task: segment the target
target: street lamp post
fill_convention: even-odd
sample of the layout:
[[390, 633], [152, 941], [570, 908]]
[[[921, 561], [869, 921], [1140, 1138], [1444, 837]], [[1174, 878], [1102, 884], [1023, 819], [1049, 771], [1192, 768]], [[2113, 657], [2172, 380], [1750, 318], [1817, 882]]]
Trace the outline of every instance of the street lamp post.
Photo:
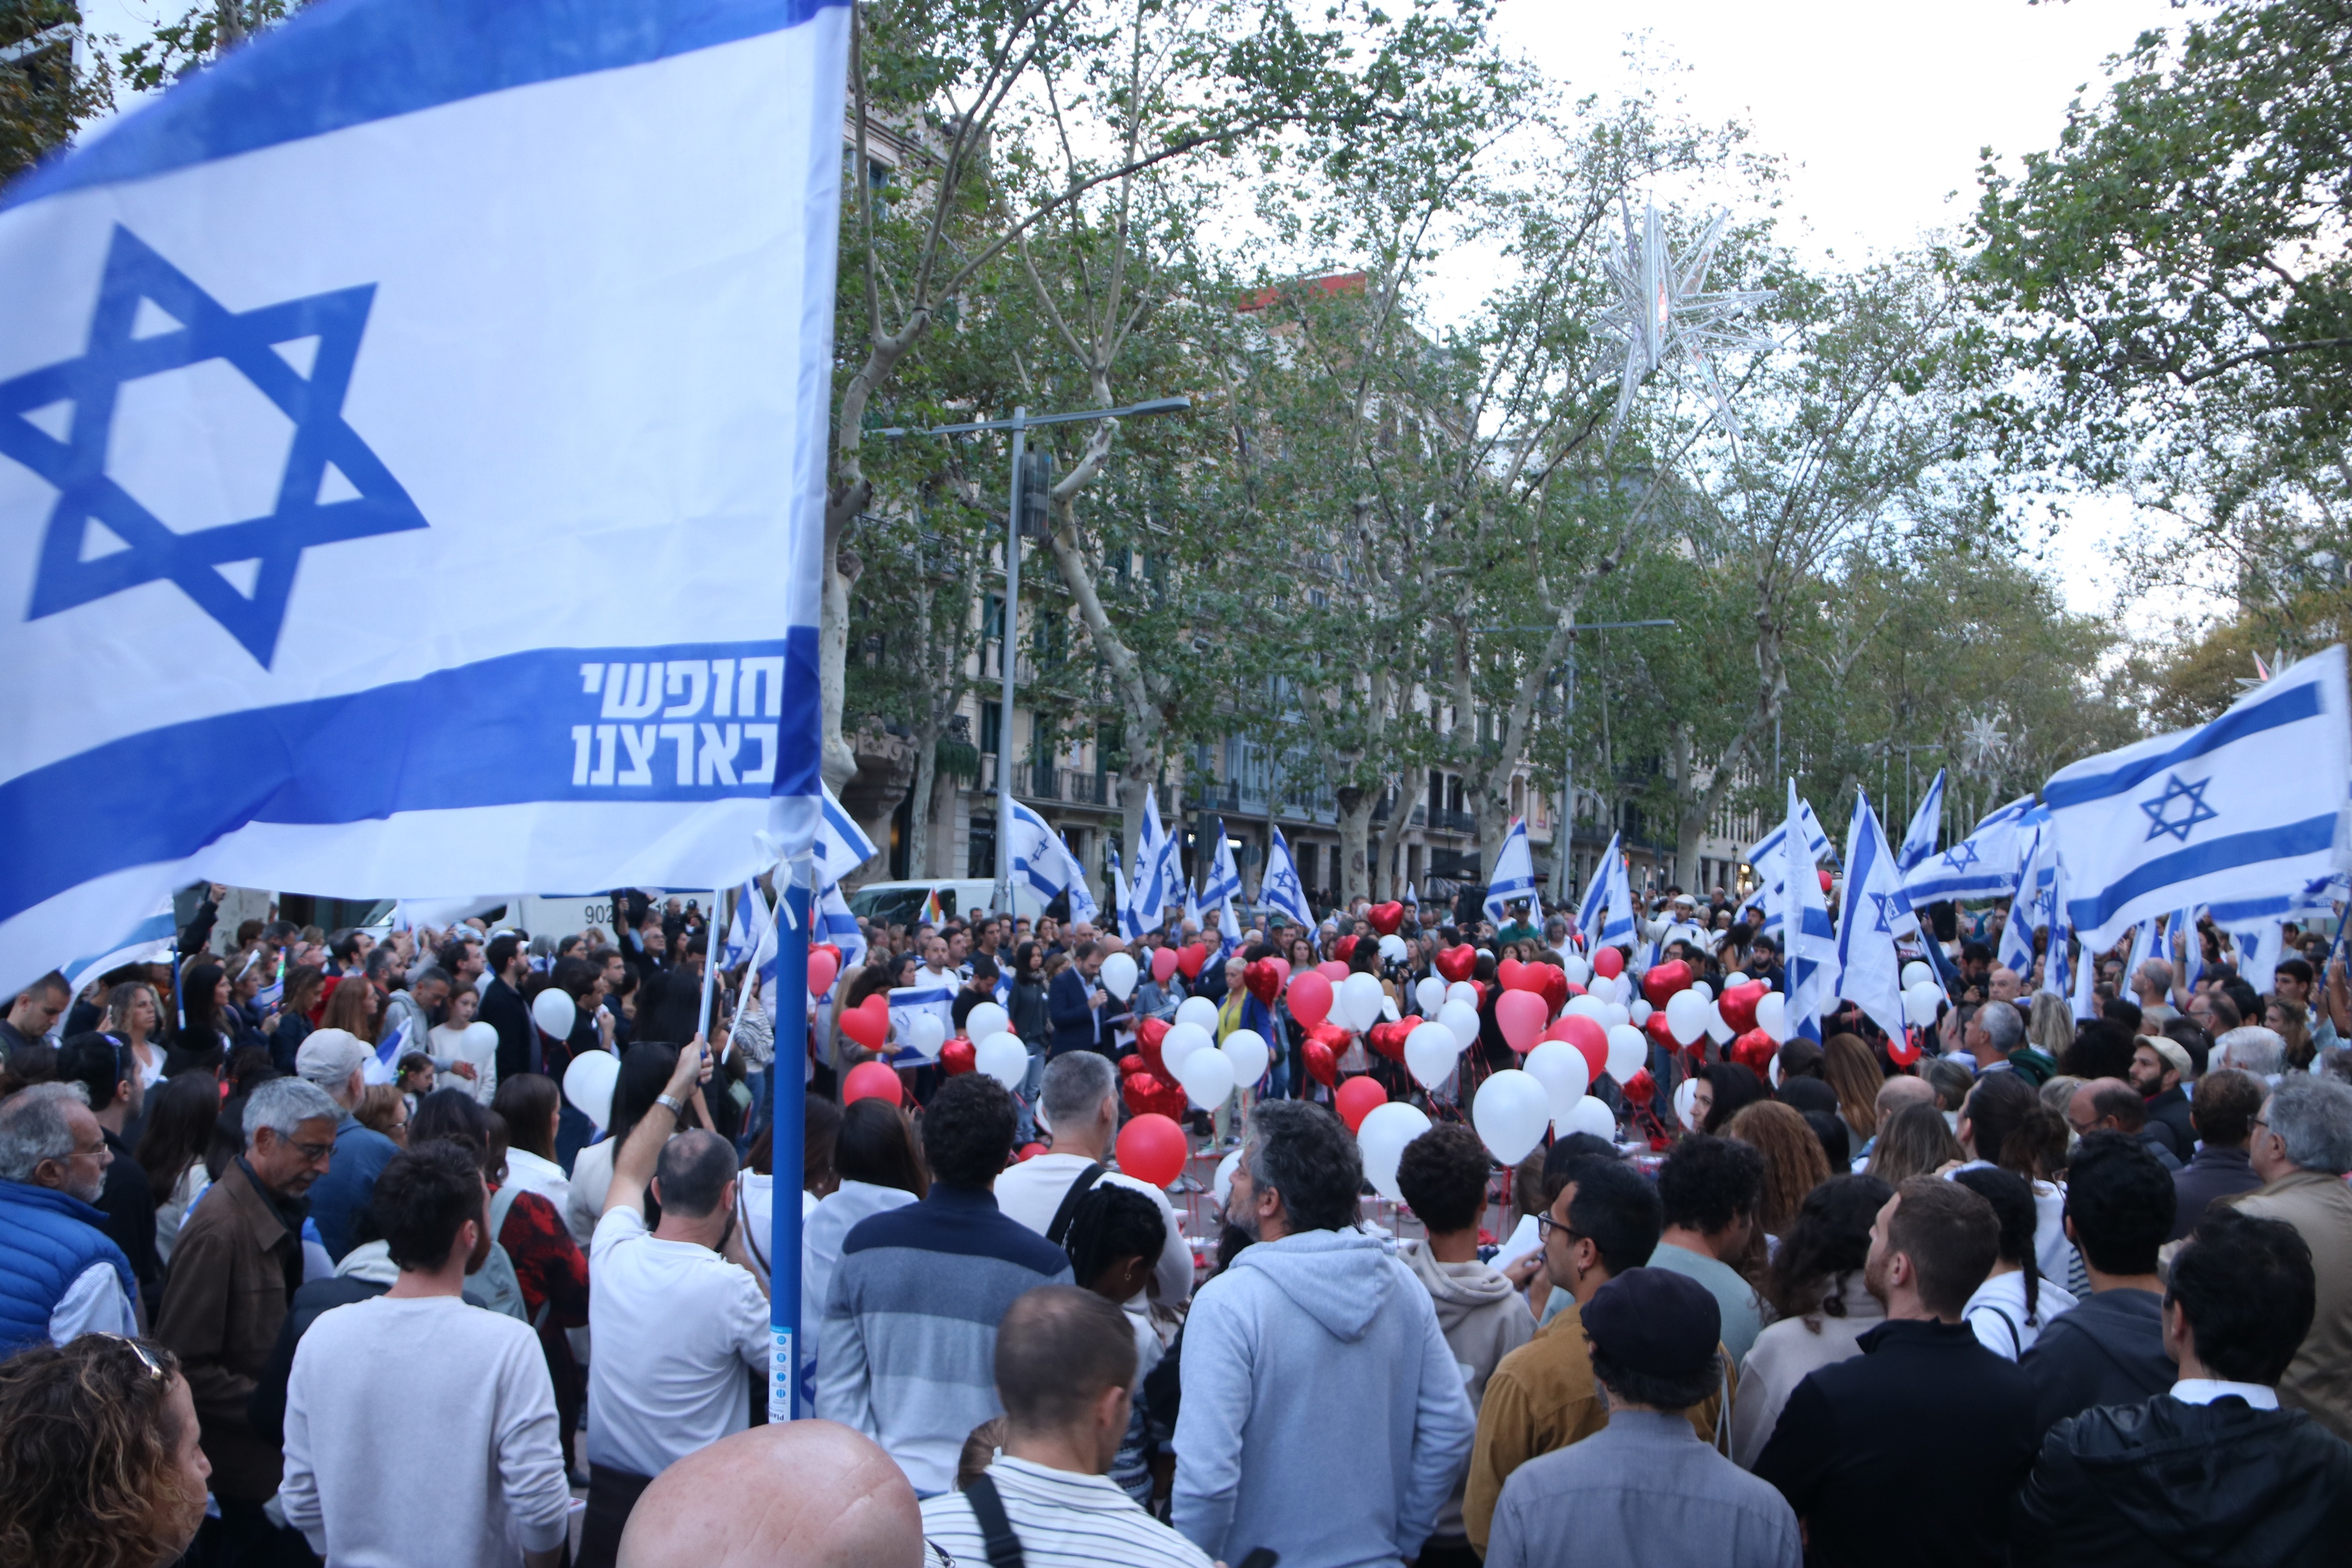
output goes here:
[[970, 422], [928, 428], [885, 427], [875, 433], [887, 438], [955, 435], [1003, 430], [1012, 432], [1010, 500], [1005, 543], [1005, 595], [1000, 635], [1002, 689], [997, 759], [997, 818], [993, 909], [1007, 915], [1012, 912], [1011, 824], [1013, 795], [1010, 760], [1016, 673], [1021, 530], [1024, 505], [1024, 464], [1028, 429], [1104, 419], [1181, 413], [1192, 406], [1188, 396], [1175, 396], [1109, 409], [1076, 411], [1032, 416], [1020, 405], [1010, 419]]

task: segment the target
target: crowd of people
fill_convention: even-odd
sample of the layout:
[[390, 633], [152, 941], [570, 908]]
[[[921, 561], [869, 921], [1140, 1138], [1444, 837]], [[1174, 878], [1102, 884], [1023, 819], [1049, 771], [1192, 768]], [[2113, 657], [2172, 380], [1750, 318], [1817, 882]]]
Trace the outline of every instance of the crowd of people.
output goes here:
[[[860, 927], [865, 951], [808, 1007], [807, 1059], [784, 1063], [754, 973], [707, 973], [715, 934], [698, 908], [624, 892], [614, 930], [548, 938], [474, 921], [446, 931], [329, 932], [268, 921], [222, 933], [205, 900], [169, 960], [15, 995], [0, 1036], [0, 1561], [80, 1564], [1147, 1564], [1421, 1565], [2333, 1563], [2352, 1531], [2352, 996], [2321, 934], [2254, 992], [2220, 932], [2200, 926], [2164, 954], [2094, 954], [2093, 1017], [1993, 959], [1980, 911], [1930, 909], [1923, 939], [1948, 996], [1935, 1023], [1892, 1038], [1847, 1005], [1757, 1059], [1654, 1039], [1639, 1071], [1591, 1080], [1612, 1129], [1559, 1132], [1507, 1167], [1477, 1131], [1480, 1088], [1519, 1061], [1496, 1019], [1504, 963], [1568, 963], [1568, 923], [1360, 903], [1307, 929], [1262, 915], [1234, 942], [1176, 922], [1137, 939], [1049, 915]], [[1198, 997], [1274, 1047], [1265, 1074], [1223, 1107], [1186, 1110], [1187, 1171], [1166, 1187], [1115, 1168], [1139, 1039]], [[1450, 1078], [1430, 1088], [1364, 1036], [1299, 1019], [1250, 969], [1271, 959], [1370, 975], [1400, 1018], [1432, 977], [1475, 986], [1480, 1024]], [[836, 1021], [877, 994], [950, 988], [955, 1039], [992, 1003], [1030, 1053], [1020, 1081], [853, 1040]], [[1662, 890], [1626, 960], [1781, 988], [1780, 953], [1730, 899]], [[801, 1080], [800, 1405], [814, 1418], [770, 1426], [777, 1073]], [[1340, 1098], [1357, 1079], [1430, 1118], [1395, 1163], [1396, 1205], [1376, 1201]], [[612, 1054], [610, 1106], [563, 1092], [573, 1062]], [[880, 1058], [898, 1092], [850, 1092], [852, 1072]], [[1118, 995], [1103, 966], [1123, 952], [1136, 967]]]

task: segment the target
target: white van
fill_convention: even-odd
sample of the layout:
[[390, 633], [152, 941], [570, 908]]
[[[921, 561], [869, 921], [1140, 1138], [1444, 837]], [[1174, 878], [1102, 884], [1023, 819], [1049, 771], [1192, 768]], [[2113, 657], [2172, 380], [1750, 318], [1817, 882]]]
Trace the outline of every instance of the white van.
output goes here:
[[[910, 926], [917, 923], [933, 891], [938, 892], [940, 915], [970, 914], [991, 907], [994, 885], [990, 878], [872, 881], [845, 896], [852, 913], [880, 923]], [[1014, 913], [1034, 919], [1044, 911], [1045, 900], [1032, 888], [1014, 886]]]

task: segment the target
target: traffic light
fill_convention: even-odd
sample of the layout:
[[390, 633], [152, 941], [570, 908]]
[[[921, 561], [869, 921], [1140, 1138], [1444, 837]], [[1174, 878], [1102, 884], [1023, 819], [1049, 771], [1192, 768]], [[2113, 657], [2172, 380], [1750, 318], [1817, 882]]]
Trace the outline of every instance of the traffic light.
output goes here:
[[1022, 517], [1021, 531], [1023, 537], [1034, 541], [1044, 541], [1051, 532], [1050, 495], [1055, 480], [1055, 463], [1051, 450], [1034, 447], [1024, 453], [1021, 467]]

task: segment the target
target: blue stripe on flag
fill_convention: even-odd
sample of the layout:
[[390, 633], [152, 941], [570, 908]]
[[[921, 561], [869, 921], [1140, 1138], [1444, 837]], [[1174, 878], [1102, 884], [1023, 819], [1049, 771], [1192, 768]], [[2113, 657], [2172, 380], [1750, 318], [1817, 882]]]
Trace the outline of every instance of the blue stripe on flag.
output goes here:
[[[2226, 836], [2138, 864], [2130, 873], [2093, 897], [2068, 900], [2069, 921], [2080, 931], [2097, 931], [2131, 900], [2151, 889], [2242, 866], [2257, 866], [2265, 861], [2326, 851], [2334, 842], [2338, 816], [2332, 813], [2273, 828]], [[2278, 902], [2282, 910], [2292, 896], [2281, 896]]]
[[2180, 745], [2166, 752], [2130, 763], [2105, 775], [2053, 779], [2042, 790], [2044, 805], [2053, 811], [2077, 806], [2133, 790], [2155, 776], [2191, 760], [2267, 731], [2320, 716], [2325, 712], [2324, 696], [2316, 681], [2305, 681], [2285, 689], [2275, 700], [2232, 710], [2186, 737]]
[[0, 210], [76, 189], [133, 180], [530, 84], [639, 65], [797, 26], [839, 0], [507, 0], [488, 5], [458, 0], [342, 0], [310, 10], [179, 84], [157, 105], [129, 114], [110, 134], [31, 174], [0, 195]]

